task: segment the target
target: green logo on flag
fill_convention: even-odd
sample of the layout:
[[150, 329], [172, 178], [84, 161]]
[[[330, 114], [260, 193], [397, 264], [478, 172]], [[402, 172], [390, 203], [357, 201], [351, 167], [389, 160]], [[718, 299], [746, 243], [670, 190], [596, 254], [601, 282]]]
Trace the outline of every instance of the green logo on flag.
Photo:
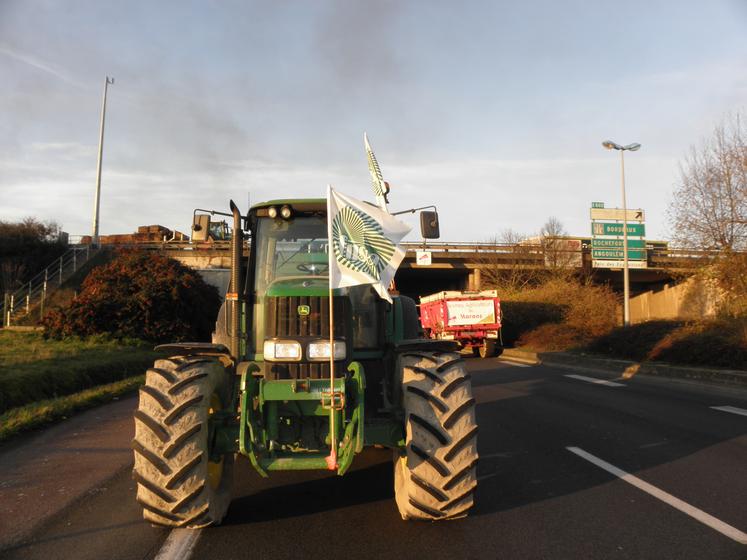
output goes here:
[[362, 272], [379, 281], [382, 273], [390, 261], [395, 251], [395, 245], [388, 239], [384, 235], [383, 229], [375, 219], [359, 210], [346, 206], [341, 209], [335, 216], [332, 223], [332, 245], [335, 258], [340, 265], [356, 272]]

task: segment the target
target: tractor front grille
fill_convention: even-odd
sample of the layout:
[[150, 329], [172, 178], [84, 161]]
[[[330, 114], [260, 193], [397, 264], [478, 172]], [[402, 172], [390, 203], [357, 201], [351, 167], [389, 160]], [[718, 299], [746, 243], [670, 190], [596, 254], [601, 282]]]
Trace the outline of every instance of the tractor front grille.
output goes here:
[[[311, 340], [329, 339], [329, 297], [319, 296], [281, 296], [267, 298], [265, 318], [265, 337], [270, 338], [279, 338], [297, 340], [304, 346]], [[269, 379], [296, 379], [311, 378], [316, 379], [329, 377], [329, 362], [265, 362], [265, 377]], [[334, 334], [336, 339], [345, 338], [345, 325], [348, 314], [348, 298], [341, 297], [334, 300]], [[336, 368], [336, 376], [344, 374], [343, 366]], [[299, 311], [305, 312], [307, 306], [308, 315]]]

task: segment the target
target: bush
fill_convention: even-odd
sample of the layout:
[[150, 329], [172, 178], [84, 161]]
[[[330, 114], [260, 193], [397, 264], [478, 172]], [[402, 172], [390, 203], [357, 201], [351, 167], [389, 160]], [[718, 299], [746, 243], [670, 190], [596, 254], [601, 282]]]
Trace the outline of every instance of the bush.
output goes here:
[[589, 352], [602, 354], [612, 357], [637, 361], [642, 361], [647, 359], [655, 347], [684, 324], [680, 321], [651, 321], [645, 323], [616, 328], [607, 334], [596, 339], [585, 348]]
[[521, 346], [529, 346], [537, 350], [561, 350], [584, 344], [593, 338], [607, 333], [615, 326], [617, 305], [615, 295], [609, 288], [580, 283], [571, 278], [553, 278], [536, 287], [517, 294], [502, 303], [505, 313], [504, 342], [508, 344], [516, 343]]
[[591, 352], [637, 361], [660, 361], [682, 365], [722, 367], [736, 369], [743, 369], [747, 363], [747, 318], [698, 321], [686, 323], [674, 321], [653, 321], [624, 328], [619, 328], [589, 344], [585, 349]]
[[649, 354], [648, 359], [686, 365], [700, 365], [738, 369], [744, 369], [747, 362], [747, 320], [743, 319], [727, 319], [704, 321], [688, 324], [671, 333], [657, 344]]
[[560, 323], [563, 319], [565, 307], [554, 303], [543, 302], [503, 300], [500, 305], [503, 313], [502, 334], [504, 344], [513, 345], [529, 332], [543, 325]]
[[7, 222], [0, 220], [0, 293], [15, 290], [46, 266], [50, 264], [68, 249], [66, 243], [61, 239], [59, 226], [53, 222], [42, 222], [34, 218], [27, 218], [20, 222]]
[[186, 341], [209, 341], [220, 304], [220, 298], [215, 288], [205, 283], [198, 273], [175, 260], [153, 253], [130, 251], [120, 253], [108, 264], [95, 268], [83, 282], [80, 293], [66, 308], [59, 308], [49, 313], [42, 322], [49, 337], [87, 336], [100, 333], [108, 333], [117, 338], [131, 337], [154, 342]]
[[562, 351], [579, 346], [583, 341], [589, 339], [586, 335], [567, 325], [562, 323], [546, 323], [522, 335], [517, 342], [517, 346], [530, 351], [544, 351], [549, 352], [558, 351]]

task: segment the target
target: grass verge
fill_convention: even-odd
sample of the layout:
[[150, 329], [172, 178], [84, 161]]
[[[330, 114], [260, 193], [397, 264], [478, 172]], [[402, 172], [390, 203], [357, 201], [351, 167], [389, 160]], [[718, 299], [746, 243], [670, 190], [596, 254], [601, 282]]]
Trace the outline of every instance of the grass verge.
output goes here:
[[0, 443], [20, 433], [66, 418], [75, 412], [87, 409], [114, 399], [137, 390], [144, 381], [144, 375], [137, 375], [123, 380], [89, 389], [70, 395], [41, 401], [8, 410], [0, 416]]
[[35, 402], [74, 394], [96, 386], [111, 383], [142, 374], [159, 355], [150, 346], [135, 340], [115, 340], [101, 335], [84, 339], [72, 338], [61, 340], [45, 340], [40, 332], [29, 332], [0, 331], [0, 413]]

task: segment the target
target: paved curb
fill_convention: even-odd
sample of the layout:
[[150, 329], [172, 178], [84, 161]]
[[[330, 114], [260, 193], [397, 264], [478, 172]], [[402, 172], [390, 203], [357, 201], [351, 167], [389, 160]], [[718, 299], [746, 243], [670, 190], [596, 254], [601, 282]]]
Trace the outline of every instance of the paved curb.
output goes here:
[[640, 363], [632, 361], [604, 358], [596, 356], [563, 352], [547, 352], [539, 353], [524, 351], [517, 349], [504, 349], [503, 356], [508, 359], [530, 364], [543, 364], [574, 369], [601, 371], [626, 378], [630, 378], [636, 375], [703, 381], [716, 384], [747, 386], [747, 371], [722, 369], [678, 366], [654, 362], [644, 362]]

